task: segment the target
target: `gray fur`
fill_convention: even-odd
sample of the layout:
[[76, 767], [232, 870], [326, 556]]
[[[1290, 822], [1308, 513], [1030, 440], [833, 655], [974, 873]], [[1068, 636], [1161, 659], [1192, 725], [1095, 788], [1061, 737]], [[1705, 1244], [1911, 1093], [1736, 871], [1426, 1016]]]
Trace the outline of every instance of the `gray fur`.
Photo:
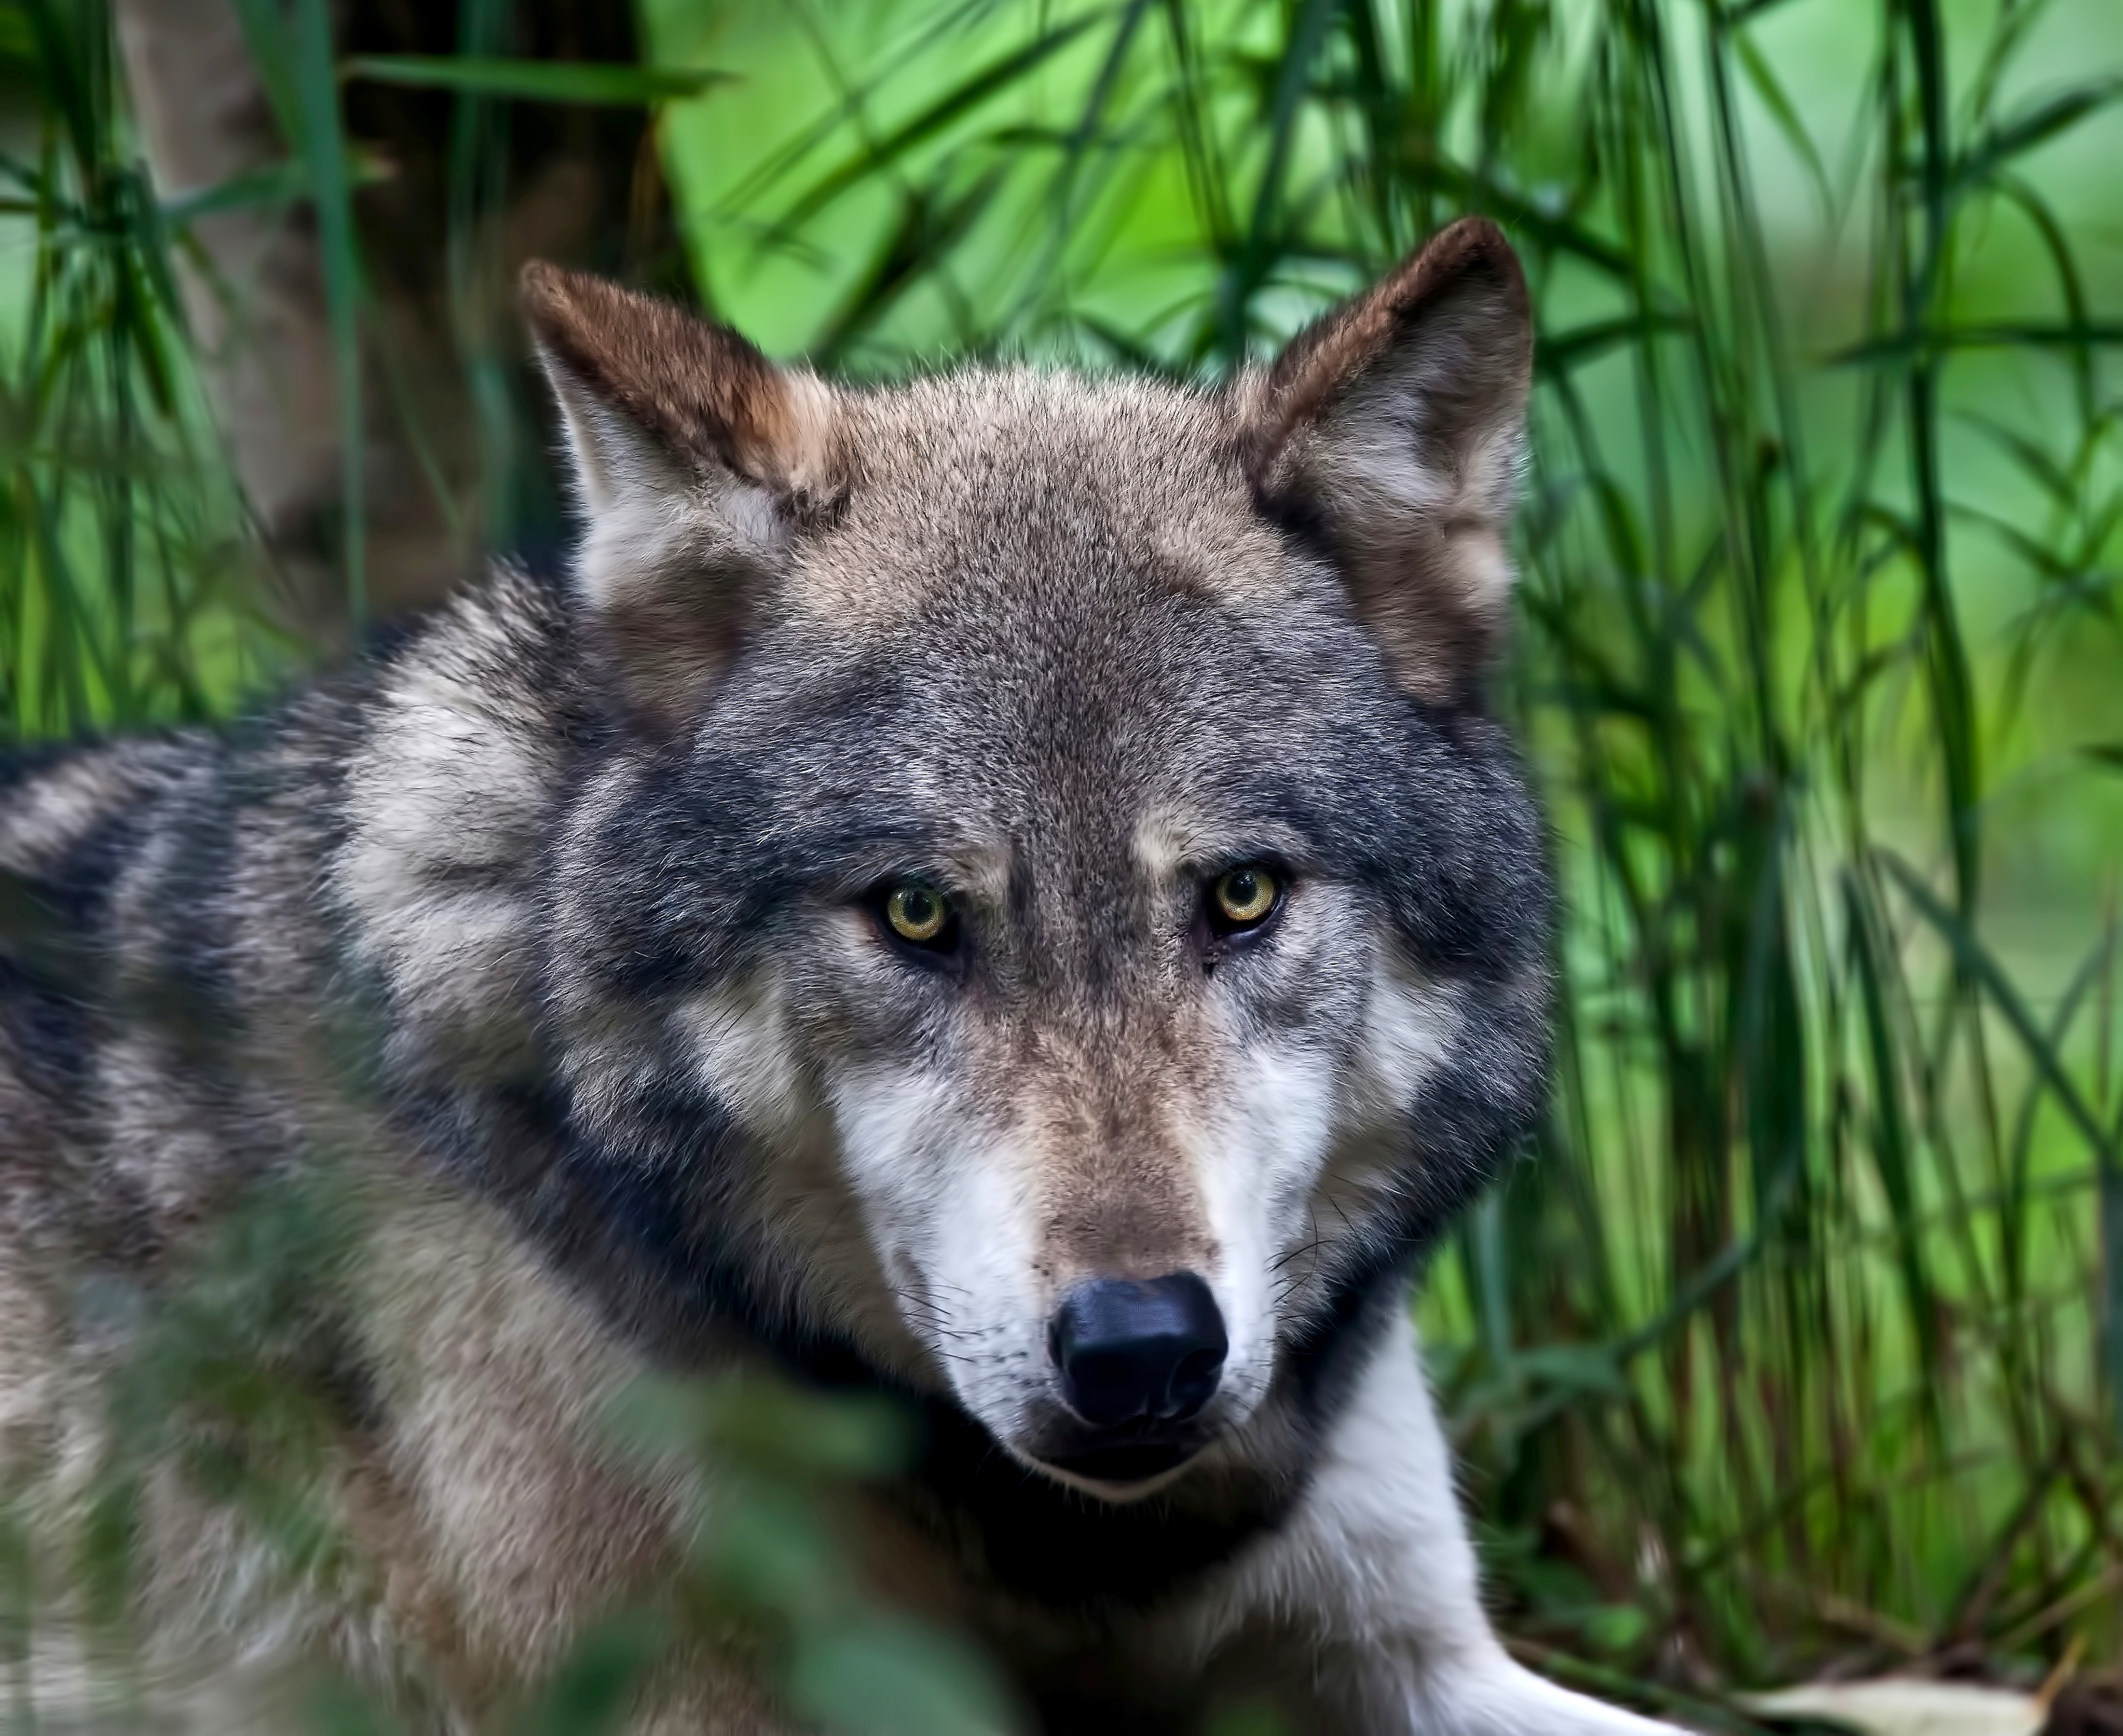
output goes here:
[[[476, 1726], [604, 1608], [654, 1587], [693, 1519], [676, 1484], [614, 1456], [602, 1408], [638, 1372], [766, 1365], [899, 1393], [932, 1431], [921, 1473], [874, 1495], [866, 1530], [922, 1604], [970, 1619], [1060, 1730], [1132, 1711], [1176, 1729], [1233, 1664], [1270, 1661], [1319, 1729], [1645, 1730], [1518, 1672], [1490, 1639], [1402, 1313], [1412, 1261], [1522, 1138], [1543, 1101], [1551, 897], [1539, 821], [1505, 737], [1479, 705], [1525, 372], [1522, 289], [1495, 232], [1463, 226], [1265, 375], [1221, 391], [980, 369], [866, 394], [837, 391], [583, 279], [534, 278], [532, 310], [577, 448], [588, 535], [565, 587], [503, 568], [355, 670], [244, 730], [77, 749], [0, 788], [0, 1464], [46, 1518], [63, 1518], [105, 1424], [93, 1379], [119, 1340], [91, 1303], [112, 1283], [149, 1298], [261, 1181], [326, 1177], [354, 1241], [300, 1280], [271, 1355], [323, 1395], [334, 1440], [316, 1474], [362, 1564], [333, 1584], [266, 1585], [243, 1524], [164, 1466], [142, 1600], [172, 1706], [209, 1729], [237, 1690], [269, 1708], [276, 1665], [321, 1655], [388, 1684], [440, 1727]], [[1201, 1271], [1232, 1326], [1231, 1362], [1184, 1467], [1155, 1488], [1069, 1490], [1038, 1471], [1075, 1426], [1055, 1392], [1043, 1323], [1076, 1280]], [[739, 1659], [706, 1654], [642, 1709], [642, 1729], [784, 1727]], [[949, 962], [909, 961], [879, 931], [876, 889], [911, 874], [951, 893], [964, 943]], [[1274, 926], [1244, 946], [1202, 929], [1204, 882], [1259, 859], [1290, 883]]]

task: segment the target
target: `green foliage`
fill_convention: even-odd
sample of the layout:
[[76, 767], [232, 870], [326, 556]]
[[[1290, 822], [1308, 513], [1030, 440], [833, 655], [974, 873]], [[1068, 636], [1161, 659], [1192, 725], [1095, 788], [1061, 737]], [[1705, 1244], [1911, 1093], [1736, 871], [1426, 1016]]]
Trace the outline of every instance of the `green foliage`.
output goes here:
[[715, 1472], [700, 1491], [704, 1512], [696, 1565], [710, 1598], [764, 1630], [769, 1657], [792, 1706], [824, 1729], [881, 1736], [975, 1736], [1016, 1727], [1007, 1696], [984, 1659], [959, 1636], [891, 1610], [865, 1591], [830, 1523], [841, 1490], [905, 1468], [917, 1446], [913, 1420], [883, 1399], [832, 1397], [755, 1381], [644, 1387], [629, 1396], [620, 1428], [638, 1447], [684, 1453]]
[[272, 639], [243, 601], [240, 511], [198, 402], [171, 264], [174, 236], [125, 135], [113, 45], [105, 8], [93, 0], [27, 0], [4, 14], [0, 70], [33, 77], [41, 101], [33, 149], [0, 148], [0, 215], [20, 236], [0, 281], [10, 304], [0, 339], [0, 730], [16, 737], [65, 734], [88, 726], [223, 713], [273, 659]]
[[[84, 1712], [120, 1716], [143, 1701], [130, 1626], [143, 1585], [140, 1540], [171, 1494], [167, 1472], [237, 1522], [251, 1551], [209, 1623], [237, 1627], [288, 1592], [323, 1595], [352, 1609], [375, 1608], [382, 1594], [347, 1541], [340, 1445], [361, 1430], [343, 1373], [347, 1324], [359, 1308], [359, 1275], [348, 1266], [370, 1207], [359, 1191], [322, 1164], [311, 1175], [269, 1179], [234, 1203], [196, 1252], [148, 1290], [115, 1274], [82, 1274], [78, 1310], [98, 1339], [118, 1347], [101, 1380], [105, 1409], [92, 1471], [68, 1477], [76, 1510], [56, 1512], [35, 1482], [0, 1491], [0, 1730], [36, 1729], [26, 1706], [10, 1706], [38, 1639], [83, 1633], [105, 1668]], [[646, 1683], [697, 1643], [750, 1645], [793, 1706], [836, 1736], [977, 1736], [1020, 1728], [1008, 1695], [985, 1658], [960, 1635], [887, 1607], [869, 1593], [831, 1519], [855, 1486], [902, 1469], [917, 1444], [912, 1420], [886, 1400], [825, 1397], [757, 1378], [710, 1382], [647, 1378], [625, 1390], [603, 1424], [611, 1451], [649, 1466], [700, 1515], [689, 1555], [648, 1602], [615, 1608], [581, 1635], [544, 1681], [530, 1683], [501, 1726], [525, 1736], [579, 1736], [622, 1728]], [[321, 1674], [295, 1686], [302, 1727], [326, 1736], [432, 1728], [423, 1683], [411, 1678], [391, 1693]]]
[[344, 77], [481, 96], [555, 103], [631, 105], [695, 95], [720, 80], [712, 71], [677, 71], [620, 65], [465, 57], [391, 55], [349, 58], [341, 70]]
[[[1543, 1668], [1705, 1720], [1714, 1687], [1811, 1666], [1947, 1656], [2026, 1671], [2119, 1649], [2118, 1407], [2123, 1401], [2123, 1132], [2111, 866], [2123, 840], [2115, 569], [2119, 488], [2115, 217], [2088, 195], [2116, 145], [2123, 27], [2094, 0], [896, 0], [763, 8], [644, 0], [658, 66], [638, 77], [504, 61], [477, 31], [455, 66], [377, 60], [336, 70], [494, 99], [671, 102], [658, 123], [703, 297], [774, 347], [862, 374], [971, 352], [1227, 373], [1452, 215], [1489, 212], [1525, 251], [1542, 327], [1535, 464], [1522, 523], [1523, 636], [1502, 686], [1553, 802], [1570, 901], [1558, 1101], [1538, 1152], [1437, 1261], [1422, 1311], [1516, 1639]], [[188, 220], [224, 201], [306, 197], [318, 216], [340, 358], [351, 358], [365, 303], [321, 2], [243, 7], [296, 156], [280, 175], [157, 206], [127, 143], [102, 12], [87, 0], [30, 0], [0, 13], [0, 54], [31, 68], [44, 101], [35, 159], [0, 158], [33, 261], [0, 377], [0, 680], [17, 734], [224, 709], [272, 653], [227, 585], [237, 512], [197, 413], [168, 261]], [[594, 1729], [696, 1619], [741, 1617], [799, 1701], [834, 1729], [1001, 1728], [1008, 1710], [977, 1657], [858, 1594], [820, 1514], [906, 1449], [892, 1419], [779, 1394], [656, 1391], [614, 1423], [644, 1450], [715, 1453], [742, 1478], [674, 1607], [625, 1612], [588, 1637], [524, 1727]], [[313, 1425], [271, 1383], [166, 1344], [141, 1415], [166, 1429], [208, 1402], [255, 1420], [294, 1472], [244, 1494], [293, 1572], [337, 1570], [301, 1495]], [[91, 1530], [87, 1582], [120, 1607], [134, 1482], [119, 1469]], [[383, 1715], [330, 1691], [318, 1728], [390, 1728]], [[0, 1663], [34, 1623], [0, 1570]], [[355, 610], [365, 581], [357, 512], [344, 556]], [[228, 1341], [190, 1301], [166, 1328]], [[239, 1489], [209, 1429], [187, 1449]], [[0, 1523], [0, 1569], [30, 1556], [12, 1521]]]

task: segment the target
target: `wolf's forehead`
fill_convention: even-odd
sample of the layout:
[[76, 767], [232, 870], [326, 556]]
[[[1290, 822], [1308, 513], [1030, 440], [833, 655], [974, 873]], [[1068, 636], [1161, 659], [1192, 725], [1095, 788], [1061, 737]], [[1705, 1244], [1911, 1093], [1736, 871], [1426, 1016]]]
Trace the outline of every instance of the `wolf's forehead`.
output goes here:
[[1033, 842], [1047, 860], [1168, 854], [1181, 815], [1189, 831], [1239, 830], [1284, 807], [1292, 784], [1319, 785], [1337, 730], [1385, 679], [1329, 574], [1259, 512], [1245, 480], [1225, 400], [1141, 380], [1095, 381], [1019, 371], [956, 376], [855, 400], [844, 433], [855, 455], [848, 498], [831, 526], [800, 546], [791, 583], [797, 610], [779, 676], [859, 697], [797, 705], [762, 693], [781, 756], [792, 710], [819, 718], [821, 757], [917, 830]]
[[[931, 848], [982, 882], [1037, 868], [1037, 877], [1148, 873], [1154, 880], [1240, 848], [1298, 856], [1350, 770], [1345, 744], [1373, 721], [1350, 686], [1315, 681], [1278, 645], [1201, 600], [1169, 593], [1138, 596], [1103, 618], [1088, 610], [954, 614], [893, 636], [837, 667], [822, 646], [799, 639], [742, 700], [762, 726], [748, 735], [762, 773], [827, 833], [847, 825], [856, 839], [898, 838], [915, 856]], [[722, 751], [731, 740], [720, 722], [710, 736]]]
[[1282, 539], [1255, 510], [1238, 456], [1235, 422], [1225, 398], [1140, 379], [1097, 379], [1017, 369], [971, 372], [850, 400], [840, 428], [850, 486], [834, 526], [806, 547], [793, 579], [796, 602], [848, 632], [890, 630], [926, 611], [1008, 615], [1080, 605], [1109, 608], [1148, 586], [1223, 599], [1272, 594], [1286, 565]]

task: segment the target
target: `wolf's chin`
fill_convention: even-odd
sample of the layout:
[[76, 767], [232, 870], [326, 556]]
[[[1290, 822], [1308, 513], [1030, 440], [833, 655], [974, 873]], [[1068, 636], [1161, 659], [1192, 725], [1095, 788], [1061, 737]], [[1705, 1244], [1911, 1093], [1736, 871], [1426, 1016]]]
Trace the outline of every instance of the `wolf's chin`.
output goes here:
[[1183, 1476], [1199, 1455], [1194, 1449], [1146, 1448], [1116, 1448], [1060, 1461], [1027, 1458], [1025, 1462], [1050, 1479], [1110, 1504], [1125, 1505], [1160, 1492]]
[[1019, 1462], [1051, 1480], [1112, 1504], [1124, 1504], [1141, 1500], [1170, 1486], [1198, 1462], [1210, 1440], [1197, 1439], [1183, 1443], [1152, 1440], [1117, 1442], [1049, 1457], [1014, 1445], [1008, 1449]]

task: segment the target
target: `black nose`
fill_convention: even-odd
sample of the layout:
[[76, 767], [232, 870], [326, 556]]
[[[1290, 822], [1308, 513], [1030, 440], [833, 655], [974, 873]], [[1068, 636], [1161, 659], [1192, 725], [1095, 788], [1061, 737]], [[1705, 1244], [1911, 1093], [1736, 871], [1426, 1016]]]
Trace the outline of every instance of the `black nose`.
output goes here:
[[1096, 1280], [1080, 1284], [1064, 1298], [1050, 1328], [1050, 1347], [1070, 1408], [1096, 1428], [1116, 1426], [1143, 1417], [1165, 1422], [1184, 1421], [1199, 1413], [1216, 1389], [1228, 1346], [1226, 1329], [1213, 1296], [1202, 1278], [1183, 1272], [1147, 1281]]

